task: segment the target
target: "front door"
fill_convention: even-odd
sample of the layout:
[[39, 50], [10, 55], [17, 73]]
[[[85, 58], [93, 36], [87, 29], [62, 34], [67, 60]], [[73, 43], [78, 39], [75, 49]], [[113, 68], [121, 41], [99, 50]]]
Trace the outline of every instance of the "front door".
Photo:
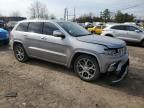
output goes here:
[[53, 31], [58, 30], [60, 29], [54, 24], [50, 22], [45, 22], [44, 24], [43, 31], [43, 35], [41, 35], [40, 46], [41, 51], [40, 56], [44, 59], [48, 60], [49, 61], [58, 63], [63, 64], [65, 65], [67, 61], [67, 55], [69, 52], [69, 48], [68, 44], [66, 40], [67, 40], [67, 38], [66, 36], [63, 40], [61, 37], [57, 37], [53, 36]]
[[142, 37], [143, 32], [137, 28], [133, 26], [127, 26], [127, 38], [129, 38], [129, 41], [138, 42], [141, 40], [141, 35]]

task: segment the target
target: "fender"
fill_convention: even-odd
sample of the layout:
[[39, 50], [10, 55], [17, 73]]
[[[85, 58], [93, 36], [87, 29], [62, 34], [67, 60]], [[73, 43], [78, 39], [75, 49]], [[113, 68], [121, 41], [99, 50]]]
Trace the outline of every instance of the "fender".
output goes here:
[[96, 59], [98, 63], [100, 70], [101, 68], [101, 64], [99, 54], [90, 50], [80, 49], [78, 49], [74, 51], [73, 52], [70, 57], [70, 60], [69, 58], [67, 65], [68, 63], [67, 67], [70, 68], [71, 66], [72, 60], [73, 60], [75, 55], [78, 53], [82, 53], [94, 56]]

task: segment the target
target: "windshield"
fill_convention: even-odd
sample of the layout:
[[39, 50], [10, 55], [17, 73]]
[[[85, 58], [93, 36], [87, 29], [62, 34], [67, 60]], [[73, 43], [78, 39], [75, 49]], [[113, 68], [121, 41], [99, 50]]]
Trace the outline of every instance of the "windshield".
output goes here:
[[91, 35], [91, 33], [82, 27], [77, 24], [78, 23], [70, 22], [58, 22], [59, 25], [68, 33], [72, 36], [76, 37], [83, 36]]

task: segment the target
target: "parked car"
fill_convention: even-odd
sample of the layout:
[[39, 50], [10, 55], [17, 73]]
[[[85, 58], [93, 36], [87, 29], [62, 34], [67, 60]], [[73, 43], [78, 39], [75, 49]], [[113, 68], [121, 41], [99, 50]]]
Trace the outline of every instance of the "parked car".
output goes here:
[[23, 62], [27, 61], [29, 57], [30, 58], [37, 58], [43, 60], [52, 62], [63, 65], [69, 68], [73, 68], [74, 70], [82, 80], [88, 81], [92, 81], [98, 79], [100, 74], [102, 73], [113, 72], [116, 74], [117, 79], [112, 82], [118, 82], [124, 78], [128, 72], [128, 68], [129, 62], [128, 54], [126, 50], [126, 46], [125, 42], [121, 40], [108, 37], [98, 37], [100, 36], [93, 35], [86, 30], [82, 27], [77, 24], [72, 22], [48, 20], [26, 20], [28, 21], [23, 21], [18, 23], [14, 28], [11, 33], [12, 41], [12, 45], [15, 56], [18, 61]]
[[133, 42], [140, 43], [143, 47], [144, 45], [144, 30], [141, 28], [135, 25], [120, 24], [115, 24], [117, 25], [110, 25], [106, 27], [103, 31], [101, 35], [106, 36], [118, 38], [129, 42]]
[[81, 27], [85, 28], [85, 24], [83, 23], [78, 23]]
[[1, 28], [0, 29], [0, 43], [7, 45], [9, 44], [9, 35], [7, 31]]
[[8, 30], [12, 30], [17, 23], [17, 21], [9, 21], [6, 26]]
[[86, 22], [85, 23], [85, 29], [86, 29], [94, 27], [92, 23]]
[[3, 20], [0, 20], [0, 28], [4, 28], [5, 26], [4, 27], [5, 23]]
[[105, 27], [104, 25], [98, 25], [100, 26], [95, 26], [91, 28], [88, 28], [88, 32], [89, 30], [92, 34], [93, 33], [100, 35]]

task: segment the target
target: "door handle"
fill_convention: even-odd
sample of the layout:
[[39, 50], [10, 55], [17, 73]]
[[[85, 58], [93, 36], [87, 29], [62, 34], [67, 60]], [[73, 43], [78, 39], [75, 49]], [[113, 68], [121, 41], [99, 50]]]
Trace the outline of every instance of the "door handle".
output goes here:
[[46, 40], [46, 38], [45, 37], [41, 37], [42, 40]]
[[41, 37], [41, 39], [44, 39], [44, 37]]

